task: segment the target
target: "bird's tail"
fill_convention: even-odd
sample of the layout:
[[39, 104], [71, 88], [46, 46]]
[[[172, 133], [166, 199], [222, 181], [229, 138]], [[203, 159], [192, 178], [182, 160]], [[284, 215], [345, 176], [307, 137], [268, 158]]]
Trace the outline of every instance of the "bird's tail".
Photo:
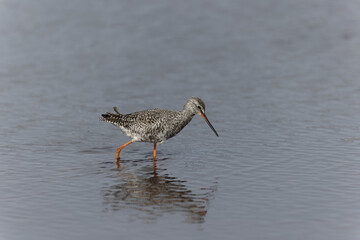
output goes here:
[[105, 121], [108, 122], [113, 123], [117, 120], [122, 117], [122, 114], [119, 113], [116, 107], [113, 107], [113, 108], [116, 113], [116, 114], [108, 112], [105, 112], [107, 113], [101, 115], [100, 119], [101, 121]]

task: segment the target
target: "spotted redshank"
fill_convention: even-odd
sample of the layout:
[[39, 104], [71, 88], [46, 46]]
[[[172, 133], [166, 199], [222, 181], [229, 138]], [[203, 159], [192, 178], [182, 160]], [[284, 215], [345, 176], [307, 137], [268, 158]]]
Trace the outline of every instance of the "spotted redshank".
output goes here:
[[186, 103], [181, 111], [175, 111], [164, 109], [153, 109], [136, 112], [128, 114], [123, 114], [119, 113], [116, 107], [113, 108], [116, 113], [112, 113], [108, 112], [100, 117], [100, 120], [108, 122], [118, 127], [126, 135], [133, 139], [119, 147], [116, 156], [118, 162], [119, 160], [119, 155], [121, 150], [128, 145], [134, 142], [150, 142], [154, 144], [153, 155], [154, 160], [156, 160], [156, 145], [162, 143], [166, 140], [174, 136], [182, 130], [192, 119], [197, 114], [201, 115], [217, 137], [218, 134], [208, 119], [205, 114], [205, 104], [199, 97], [191, 97]]

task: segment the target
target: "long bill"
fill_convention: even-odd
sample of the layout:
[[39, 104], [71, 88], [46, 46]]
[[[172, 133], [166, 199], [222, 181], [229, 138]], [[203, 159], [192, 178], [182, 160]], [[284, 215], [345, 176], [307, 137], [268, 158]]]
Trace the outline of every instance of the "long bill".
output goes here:
[[206, 116], [205, 113], [201, 113], [201, 115], [212, 130], [215, 134], [218, 138], [219, 137], [218, 133], [216, 131]]

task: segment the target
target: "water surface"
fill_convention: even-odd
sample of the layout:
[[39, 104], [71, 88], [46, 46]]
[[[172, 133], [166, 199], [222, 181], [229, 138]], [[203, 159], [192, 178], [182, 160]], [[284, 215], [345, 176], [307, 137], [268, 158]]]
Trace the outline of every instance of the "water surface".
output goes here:
[[[150, 237], [160, 239], [337, 239], [355, 240], [360, 238], [360, 177], [359, 150], [360, 94], [359, 67], [360, 25], [359, 4], [355, 1], [286, 1], [282, 0], [262, 1], [144, 1], [33, 0], [0, 0], [0, 7], [0, 166], [0, 239], [11, 240], [30, 239], [142, 239]], [[219, 134], [218, 139], [198, 115], [179, 135], [159, 146], [157, 164], [153, 167], [151, 143], [134, 143], [121, 152], [120, 169], [115, 164], [116, 148], [130, 140], [113, 126], [98, 120], [99, 115], [117, 106], [120, 112], [126, 113], [156, 107], [180, 110], [189, 96], [199, 96], [205, 101], [207, 115]]]

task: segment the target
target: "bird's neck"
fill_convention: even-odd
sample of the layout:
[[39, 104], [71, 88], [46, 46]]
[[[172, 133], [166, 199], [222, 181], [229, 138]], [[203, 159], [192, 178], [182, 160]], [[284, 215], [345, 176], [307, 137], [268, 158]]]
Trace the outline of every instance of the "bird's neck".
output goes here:
[[185, 108], [181, 111], [180, 112], [185, 118], [189, 118], [190, 120], [194, 115], [195, 117], [195, 113], [189, 109], [187, 108]]
[[188, 109], [185, 108], [181, 111], [180, 112], [182, 116], [181, 120], [182, 124], [186, 125], [186, 124], [190, 122], [195, 115], [196, 114]]

